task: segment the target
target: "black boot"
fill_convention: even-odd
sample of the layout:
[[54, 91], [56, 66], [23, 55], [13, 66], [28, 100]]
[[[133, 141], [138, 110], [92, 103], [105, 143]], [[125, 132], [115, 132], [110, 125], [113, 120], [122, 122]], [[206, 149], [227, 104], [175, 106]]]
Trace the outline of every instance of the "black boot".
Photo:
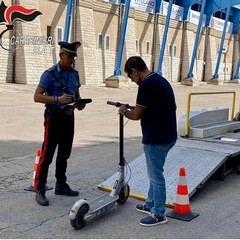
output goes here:
[[46, 198], [45, 193], [44, 191], [38, 191], [37, 190], [35, 199], [38, 204], [42, 206], [48, 206], [49, 204], [49, 200]]
[[77, 191], [72, 190], [67, 183], [61, 184], [56, 183], [55, 190], [55, 194], [58, 195], [74, 196], [78, 196], [79, 194], [79, 192]]

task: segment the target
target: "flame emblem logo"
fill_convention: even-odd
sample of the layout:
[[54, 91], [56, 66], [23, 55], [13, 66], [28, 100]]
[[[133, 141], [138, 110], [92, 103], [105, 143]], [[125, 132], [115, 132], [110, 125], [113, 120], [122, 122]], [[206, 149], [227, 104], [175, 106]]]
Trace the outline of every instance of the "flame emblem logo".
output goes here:
[[16, 21], [27, 22], [33, 21], [36, 17], [42, 14], [41, 12], [36, 10], [37, 9], [27, 9], [19, 5], [13, 5], [9, 7], [8, 8], [2, 0], [0, 7], [0, 25], [6, 25], [6, 29], [0, 33], [0, 46], [4, 49], [9, 51], [9, 49], [7, 49], [3, 46], [2, 39], [3, 36], [6, 32], [14, 29], [14, 24]]

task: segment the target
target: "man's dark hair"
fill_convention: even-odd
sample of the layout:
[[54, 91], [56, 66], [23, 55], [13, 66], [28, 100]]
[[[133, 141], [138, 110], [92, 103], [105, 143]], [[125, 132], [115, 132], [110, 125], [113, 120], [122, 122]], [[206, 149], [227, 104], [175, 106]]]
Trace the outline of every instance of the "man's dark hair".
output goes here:
[[124, 70], [126, 73], [130, 73], [132, 72], [131, 69], [134, 68], [140, 71], [143, 71], [147, 69], [146, 63], [144, 61], [141, 57], [137, 56], [133, 56], [131, 57], [126, 61]]

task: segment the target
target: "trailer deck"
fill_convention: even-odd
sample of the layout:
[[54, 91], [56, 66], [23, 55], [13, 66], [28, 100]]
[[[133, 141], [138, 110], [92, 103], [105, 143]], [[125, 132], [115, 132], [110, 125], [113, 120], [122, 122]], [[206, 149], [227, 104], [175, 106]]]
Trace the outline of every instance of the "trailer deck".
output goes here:
[[[186, 170], [186, 176], [188, 187], [189, 197], [193, 196], [196, 191], [203, 186], [206, 181], [219, 169], [221, 168], [225, 169], [225, 165], [229, 160], [239, 158], [240, 159], [240, 133], [233, 133], [231, 134], [220, 135], [212, 138], [203, 139], [185, 138], [179, 138], [173, 148], [169, 151], [164, 168], [165, 169], [164, 174], [166, 182], [166, 191], [167, 197], [166, 206], [173, 206], [175, 202], [177, 185], [179, 180], [179, 169], [183, 166]], [[149, 183], [145, 161], [145, 157], [143, 153], [136, 159], [130, 162], [129, 165], [131, 169], [131, 177], [128, 183], [130, 187], [130, 196], [144, 200], [146, 199]], [[117, 172], [98, 186], [102, 190], [110, 191], [116, 177]], [[128, 171], [126, 175], [127, 180], [130, 176], [130, 172]]]

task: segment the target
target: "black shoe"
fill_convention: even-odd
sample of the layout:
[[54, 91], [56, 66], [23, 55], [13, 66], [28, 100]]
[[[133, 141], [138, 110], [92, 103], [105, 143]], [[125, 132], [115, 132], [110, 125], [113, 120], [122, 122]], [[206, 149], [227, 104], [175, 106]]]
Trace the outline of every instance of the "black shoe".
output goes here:
[[153, 226], [167, 223], [168, 221], [167, 217], [166, 216], [158, 217], [152, 214], [152, 215], [145, 218], [140, 221], [140, 225], [145, 226]]
[[146, 204], [137, 204], [136, 206], [136, 210], [143, 213], [151, 214], [150, 208], [149, 210], [145, 205]]
[[38, 204], [42, 206], [48, 206], [49, 204], [49, 200], [46, 198], [45, 193], [45, 192], [38, 191], [37, 193], [36, 191], [36, 194], [35, 199]]
[[67, 183], [63, 184], [59, 184], [57, 183], [55, 187], [55, 194], [58, 195], [74, 196], [78, 196], [79, 194], [79, 192], [77, 191], [72, 190]]

